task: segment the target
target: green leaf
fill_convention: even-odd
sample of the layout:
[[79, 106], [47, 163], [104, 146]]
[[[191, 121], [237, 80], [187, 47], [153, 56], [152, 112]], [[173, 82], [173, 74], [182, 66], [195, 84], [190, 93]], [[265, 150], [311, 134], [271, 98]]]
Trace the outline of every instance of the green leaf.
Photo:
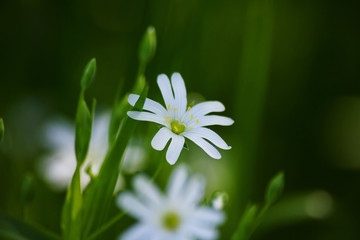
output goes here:
[[90, 85], [94, 80], [96, 73], [96, 59], [94, 58], [92, 58], [88, 63], [85, 68], [81, 78], [81, 88], [84, 89], [88, 88]]
[[126, 94], [120, 101], [118, 100], [114, 105], [110, 122], [109, 129], [109, 140], [110, 146], [113, 144], [119, 131], [122, 120], [127, 116], [127, 111], [131, 110], [131, 106], [128, 102], [128, 94]]
[[153, 57], [155, 55], [156, 47], [156, 32], [154, 27], [153, 26], [149, 26], [143, 36], [139, 49], [139, 58], [140, 62], [148, 63]]
[[96, 102], [94, 99], [92, 107], [92, 112], [90, 113], [87, 105], [83, 97], [83, 91], [80, 96], [76, 115], [75, 132], [75, 150], [77, 162], [81, 165], [84, 161], [86, 158], [91, 138], [92, 124], [95, 110]]
[[0, 215], [0, 238], [2, 239], [13, 240], [60, 240], [60, 237], [53, 233], [43, 229], [38, 229], [25, 223], [21, 221], [4, 215]]
[[[130, 119], [125, 115], [118, 134], [114, 143], [110, 148], [98, 175], [90, 184], [85, 191], [84, 196], [84, 219], [86, 219], [86, 225], [84, 225], [84, 230], [81, 237], [86, 240], [93, 230], [94, 231], [100, 227], [105, 222], [111, 202], [113, 201], [113, 194], [118, 176], [119, 174], [120, 164], [127, 145], [132, 135], [137, 123], [137, 121]], [[146, 86], [143, 91], [139, 99], [133, 109], [142, 110], [148, 91], [148, 86]]]
[[66, 197], [62, 212], [62, 217], [61, 226], [63, 234], [63, 240], [75, 240], [80, 239], [81, 230], [82, 222], [81, 210], [83, 201], [82, 197], [81, 188], [80, 169], [78, 164], [69, 187]]
[[283, 172], [279, 172], [269, 183], [267, 189], [265, 197], [266, 204], [271, 205], [278, 200], [282, 193], [284, 188], [284, 174]]
[[258, 210], [258, 206], [254, 204], [252, 204], [247, 207], [244, 212], [242, 217], [239, 222], [238, 226], [232, 238], [232, 240], [245, 240], [249, 239], [252, 233], [254, 224], [255, 224], [256, 217]]
[[3, 119], [1, 117], [0, 119], [0, 142], [2, 142], [4, 135], [5, 130], [4, 125]]

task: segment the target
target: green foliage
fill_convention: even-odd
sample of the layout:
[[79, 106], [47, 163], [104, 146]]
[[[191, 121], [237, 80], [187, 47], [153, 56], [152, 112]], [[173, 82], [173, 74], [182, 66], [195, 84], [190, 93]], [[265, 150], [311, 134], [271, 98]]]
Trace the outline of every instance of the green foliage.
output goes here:
[[0, 142], [2, 142], [4, 135], [5, 130], [3, 120], [4, 119], [0, 118]]
[[245, 240], [249, 239], [251, 235], [253, 230], [253, 226], [256, 218], [256, 215], [258, 211], [258, 206], [255, 204], [250, 204], [245, 210], [242, 217], [239, 222], [237, 229], [232, 238], [232, 240]]
[[1, 239], [14, 240], [60, 240], [60, 237], [55, 234], [48, 231], [42, 229], [38, 229], [23, 222], [19, 220], [6, 216], [0, 215], [0, 235]]
[[95, 110], [96, 102], [94, 99], [93, 101], [91, 114], [86, 103], [84, 99], [83, 90], [80, 96], [76, 115], [75, 132], [75, 150], [77, 162], [81, 166], [86, 158], [91, 137], [92, 125]]
[[269, 183], [267, 189], [265, 197], [266, 203], [266, 204], [270, 205], [274, 203], [278, 200], [282, 193], [284, 188], [284, 174], [283, 172], [279, 172]]
[[281, 195], [283, 191], [284, 185], [284, 176], [283, 172], [280, 172], [271, 179], [268, 185], [265, 196], [265, 203], [259, 212], [259, 208], [257, 205], [253, 204], [247, 207], [244, 212], [239, 222], [237, 229], [233, 235], [232, 240], [248, 240], [261, 222], [263, 218], [269, 207], [277, 201]]
[[[119, 173], [120, 164], [127, 145], [138, 121], [130, 119], [125, 115], [118, 134], [114, 143], [110, 148], [98, 175], [93, 180], [85, 191], [84, 196], [84, 219], [86, 219], [86, 224], [83, 225], [84, 227], [81, 238], [86, 239], [90, 233], [100, 227], [107, 215], [110, 204], [113, 199], [113, 193]], [[133, 108], [133, 110], [142, 110], [148, 91], [148, 86], [146, 86], [141, 94], [139, 99]]]
[[80, 169], [79, 164], [76, 169], [69, 187], [66, 197], [62, 212], [61, 227], [63, 235], [63, 240], [75, 240], [80, 239], [81, 227], [83, 223], [80, 213], [83, 203], [83, 199], [81, 191], [81, 186]]
[[149, 26], [143, 36], [139, 49], [139, 58], [140, 62], [148, 63], [153, 57], [155, 55], [156, 47], [156, 32], [154, 27], [153, 26]]
[[88, 88], [94, 80], [96, 73], [96, 59], [94, 58], [92, 58], [88, 63], [85, 68], [83, 72], [83, 74], [81, 80], [81, 88], [84, 89]]
[[128, 94], [127, 94], [119, 101], [117, 101], [114, 105], [109, 128], [109, 142], [111, 146], [114, 142], [119, 131], [120, 127], [122, 121], [126, 115], [127, 111], [128, 111], [132, 108], [131, 107], [128, 102]]
[[85, 68], [81, 81], [81, 85], [82, 87], [80, 95], [76, 114], [75, 131], [75, 151], [77, 163], [76, 169], [69, 187], [67, 193], [62, 212], [61, 227], [64, 239], [75, 240], [80, 239], [82, 220], [81, 211], [83, 203], [83, 198], [81, 190], [81, 182], [80, 169], [86, 158], [91, 138], [92, 124], [94, 116], [96, 101], [93, 99], [92, 110], [90, 112], [84, 98], [85, 90], [93, 80], [96, 72], [96, 63], [95, 59], [92, 59]]

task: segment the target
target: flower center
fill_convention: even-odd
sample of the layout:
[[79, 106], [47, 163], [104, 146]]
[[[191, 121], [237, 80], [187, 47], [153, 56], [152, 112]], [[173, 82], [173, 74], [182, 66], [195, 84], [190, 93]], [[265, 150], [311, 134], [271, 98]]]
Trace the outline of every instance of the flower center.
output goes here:
[[186, 128], [185, 125], [177, 121], [172, 121], [170, 125], [171, 125], [171, 128], [172, 132], [176, 133], [174, 134], [179, 134], [184, 132]]
[[162, 223], [163, 227], [167, 230], [172, 231], [176, 230], [179, 226], [181, 221], [180, 216], [176, 213], [171, 211], [166, 213], [165, 214], [162, 219]]

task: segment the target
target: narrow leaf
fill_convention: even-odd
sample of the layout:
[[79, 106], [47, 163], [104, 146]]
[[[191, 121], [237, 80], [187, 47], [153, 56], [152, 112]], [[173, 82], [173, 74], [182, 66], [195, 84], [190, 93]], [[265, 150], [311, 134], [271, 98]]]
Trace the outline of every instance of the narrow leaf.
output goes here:
[[81, 82], [81, 88], [84, 89], [88, 88], [90, 85], [94, 80], [96, 73], [96, 59], [94, 58], [92, 58], [88, 63], [86, 66], [82, 75]]
[[[84, 219], [86, 219], [86, 223], [85, 228], [82, 234], [82, 238], [86, 239], [91, 233], [91, 232], [99, 228], [106, 219], [110, 205], [113, 200], [113, 194], [118, 176], [121, 160], [127, 145], [132, 135], [137, 123], [137, 121], [130, 119], [126, 115], [123, 120], [118, 134], [114, 143], [110, 148], [98, 175], [89, 185], [84, 194]], [[146, 86], [143, 91], [139, 99], [135, 105], [134, 109], [142, 110], [148, 91], [148, 86]]]
[[248, 206], [244, 212], [242, 217], [239, 222], [238, 226], [232, 238], [232, 240], [247, 240], [250, 238], [253, 228], [258, 210], [258, 206], [254, 204]]
[[109, 131], [109, 140], [110, 146], [113, 144], [119, 131], [122, 120], [128, 115], [125, 113], [131, 109], [131, 105], [129, 105], [128, 100], [127, 101], [129, 95], [127, 93], [120, 101], [118, 100], [114, 105], [110, 122]]
[[80, 170], [79, 166], [77, 166], [68, 190], [67, 193], [62, 213], [62, 217], [61, 226], [64, 240], [75, 240], [80, 239], [81, 223], [81, 217], [80, 212], [82, 205], [81, 181], [80, 178]]

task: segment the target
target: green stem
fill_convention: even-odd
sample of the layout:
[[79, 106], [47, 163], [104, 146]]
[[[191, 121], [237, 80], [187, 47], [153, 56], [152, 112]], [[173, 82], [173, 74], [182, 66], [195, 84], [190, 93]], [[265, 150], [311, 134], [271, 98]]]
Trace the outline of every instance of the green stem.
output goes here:
[[159, 163], [157, 168], [154, 174], [151, 179], [151, 182], [153, 182], [156, 178], [162, 169], [165, 164], [166, 160], [165, 158], [166, 152], [167, 151], [163, 151], [162, 157], [160, 159], [161, 162]]
[[256, 219], [251, 231], [250, 232], [249, 236], [251, 236], [254, 231], [255, 231], [262, 221], [264, 217], [265, 213], [266, 213], [270, 206], [269, 204], [266, 204], [259, 213]]
[[102, 233], [107, 230], [118, 221], [126, 214], [125, 212], [121, 212], [121, 213], [112, 218], [112, 219], [103, 225], [96, 231], [92, 234], [90, 236], [88, 239], [89, 240], [95, 239], [97, 237]]
[[48, 237], [50, 239], [55, 240], [59, 240], [63, 239], [57, 234], [47, 229], [40, 225], [35, 223], [31, 223], [32, 228], [33, 227], [44, 235]]

